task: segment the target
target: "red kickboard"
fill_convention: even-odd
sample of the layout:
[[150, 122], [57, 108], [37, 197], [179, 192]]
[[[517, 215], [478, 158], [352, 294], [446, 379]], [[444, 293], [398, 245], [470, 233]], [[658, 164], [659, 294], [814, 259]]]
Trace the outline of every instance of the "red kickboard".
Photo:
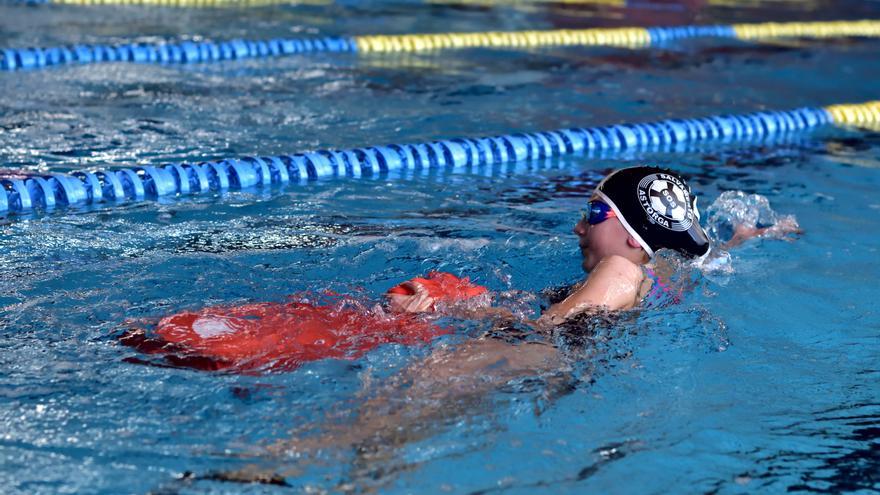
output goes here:
[[[162, 354], [166, 364], [203, 370], [292, 370], [307, 362], [323, 359], [356, 359], [380, 345], [392, 343], [410, 345], [425, 343], [450, 331], [425, 321], [423, 317], [409, 313], [387, 313], [378, 309], [369, 309], [352, 300], [341, 299], [331, 304], [314, 303], [304, 299], [285, 303], [255, 303], [238, 306], [213, 306], [194, 311], [186, 311], [162, 318], [151, 333], [143, 329], [131, 329], [120, 337], [121, 343], [133, 347], [146, 354]], [[470, 298], [486, 292], [485, 288], [448, 274], [432, 272], [427, 279], [417, 278], [409, 282], [423, 284], [441, 300], [452, 301]], [[134, 357], [130, 361], [145, 362]]]

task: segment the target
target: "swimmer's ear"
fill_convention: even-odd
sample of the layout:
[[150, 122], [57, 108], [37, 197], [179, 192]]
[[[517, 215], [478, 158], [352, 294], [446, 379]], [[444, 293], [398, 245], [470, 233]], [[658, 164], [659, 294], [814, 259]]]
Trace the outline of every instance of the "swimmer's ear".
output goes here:
[[627, 245], [632, 248], [642, 249], [641, 245], [632, 235], [628, 235], [627, 240]]

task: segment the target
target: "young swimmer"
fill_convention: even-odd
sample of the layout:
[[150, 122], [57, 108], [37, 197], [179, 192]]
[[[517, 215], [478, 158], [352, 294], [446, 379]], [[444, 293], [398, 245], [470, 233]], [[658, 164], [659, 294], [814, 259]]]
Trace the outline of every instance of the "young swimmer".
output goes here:
[[[354, 359], [380, 345], [389, 343], [412, 344], [429, 341], [449, 331], [412, 314], [439, 311], [467, 318], [497, 317], [508, 323], [521, 321], [505, 309], [456, 304], [485, 294], [487, 289], [449, 274], [435, 272], [394, 286], [387, 293], [387, 312], [344, 297], [331, 305], [313, 300], [210, 307], [193, 312], [187, 311], [161, 319], [151, 337], [142, 328], [127, 331], [119, 340], [147, 354], [163, 354], [168, 364], [207, 370], [293, 369], [308, 361], [330, 358]], [[676, 173], [653, 167], [640, 166], [617, 170], [603, 179], [590, 198], [587, 209], [574, 228], [582, 255], [582, 267], [590, 275], [563, 300], [550, 306], [537, 320], [521, 322], [539, 330], [550, 329], [579, 314], [665, 306], [677, 302], [677, 295], [656, 274], [651, 260], [659, 249], [670, 249], [692, 258], [706, 256], [711, 242], [700, 224], [696, 200], [686, 182]], [[773, 229], [776, 234], [796, 231], [797, 224], [761, 229], [737, 228], [733, 239], [724, 248]], [[492, 346], [484, 340], [470, 348]]]
[[[573, 390], [572, 382], [583, 378], [574, 375], [560, 349], [546, 331], [580, 314], [596, 312], [585, 325], [577, 321], [577, 332], [586, 333], [609, 322], [603, 312], [676, 303], [676, 298], [656, 276], [651, 260], [659, 249], [672, 249], [692, 258], [706, 256], [710, 248], [691, 190], [678, 174], [652, 167], [635, 167], [614, 171], [599, 184], [590, 199], [588, 209], [574, 227], [582, 254], [582, 266], [590, 275], [563, 300], [551, 306], [534, 322], [528, 322], [542, 338], [524, 340], [497, 338], [491, 333], [450, 346], [436, 346], [429, 355], [377, 384], [366, 379], [361, 394], [366, 400], [318, 425], [305, 425], [291, 438], [276, 441], [266, 449], [270, 455], [280, 455], [283, 464], [294, 458], [299, 468], [312, 454], [338, 448], [354, 448], [356, 456], [349, 477], [376, 483], [393, 476], [394, 469], [387, 469], [403, 446], [426, 439], [463, 418], [472, 418], [482, 410], [492, 411], [492, 393], [524, 377], [543, 384], [542, 401], [550, 401]], [[450, 310], [465, 317], [499, 316], [504, 320], [516, 319], [503, 308], [486, 308], [462, 314], [460, 302], [485, 295], [485, 289], [451, 275], [435, 273], [410, 280], [388, 290], [387, 297], [393, 318], [416, 315], [407, 314]], [[206, 478], [239, 482], [284, 479], [261, 465], [231, 472], [212, 473]], [[722, 248], [759, 235], [797, 232], [795, 223], [767, 228], [736, 228], [734, 238]]]
[[[639, 166], [617, 170], [606, 176], [596, 188], [588, 203], [588, 209], [574, 227], [583, 259], [582, 267], [590, 276], [562, 301], [552, 305], [537, 320], [538, 324], [556, 325], [580, 313], [598, 310], [613, 311], [631, 309], [641, 304], [646, 307], [655, 307], [675, 302], [672, 293], [657, 276], [651, 263], [655, 253], [661, 249], [670, 249], [692, 258], [706, 255], [710, 247], [709, 239], [699, 223], [700, 217], [695, 197], [686, 183], [677, 173], [654, 167]], [[425, 312], [434, 307], [436, 301], [417, 281], [402, 284], [410, 290], [410, 294], [388, 293], [391, 309], [403, 312]], [[750, 235], [761, 234], [757, 230]]]
[[[574, 382], [584, 378], [572, 373], [571, 364], [557, 338], [590, 344], [589, 333], [615, 323], [615, 312], [640, 307], [648, 308], [677, 302], [676, 296], [655, 274], [652, 260], [659, 249], [671, 249], [693, 259], [709, 255], [710, 242], [699, 222], [700, 216], [691, 190], [679, 174], [653, 167], [633, 167], [612, 172], [597, 186], [588, 203], [589, 209], [573, 228], [581, 248], [582, 266], [590, 275], [560, 302], [552, 305], [535, 321], [521, 321], [501, 307], [461, 311], [462, 304], [444, 305], [431, 285], [415, 278], [388, 291], [389, 307], [396, 311], [411, 313], [446, 311], [462, 317], [499, 317], [495, 330], [457, 344], [437, 346], [431, 354], [377, 385], [366, 383], [362, 395], [370, 398], [356, 407], [356, 414], [345, 413], [354, 420], [333, 420], [317, 427], [321, 433], [279, 441], [269, 449], [279, 454], [318, 452], [331, 448], [354, 446], [359, 454], [357, 465], [381, 472], [396, 450], [409, 443], [418, 442], [447, 426], [484, 408], [491, 410], [492, 392], [524, 378], [544, 385], [542, 396], [548, 401], [572, 391]], [[753, 236], [797, 232], [794, 221], [767, 229], [736, 227], [734, 238], [724, 248]], [[527, 324], [523, 333], [535, 338], [518, 338], [519, 323]], [[579, 314], [590, 318], [574, 320]], [[575, 325], [561, 325], [571, 319]]]

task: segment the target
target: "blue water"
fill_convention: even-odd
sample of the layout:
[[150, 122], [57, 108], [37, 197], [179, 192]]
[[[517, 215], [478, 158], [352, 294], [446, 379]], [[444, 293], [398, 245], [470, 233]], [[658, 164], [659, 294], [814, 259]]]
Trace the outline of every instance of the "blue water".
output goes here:
[[[0, 485], [5, 493], [283, 493], [295, 491], [414, 493], [643, 493], [868, 492], [880, 490], [880, 316], [875, 306], [880, 224], [880, 133], [842, 128], [786, 141], [612, 157], [575, 157], [462, 172], [434, 171], [319, 183], [6, 219], [0, 228]], [[400, 56], [310, 56], [193, 66], [108, 64], [0, 74], [0, 167], [43, 172], [364, 145], [864, 101], [878, 98], [878, 40], [829, 42], [685, 43], [649, 50], [601, 49], [481, 50]], [[429, 370], [462, 368], [457, 358], [490, 323], [449, 320], [458, 332], [425, 347], [384, 346], [355, 361], [320, 361], [286, 373], [238, 375], [139, 365], [124, 361], [138, 354], [116, 341], [128, 323], [212, 304], [280, 300], [299, 291], [335, 290], [371, 300], [399, 281], [435, 269], [466, 275], [498, 292], [511, 291], [509, 304], [535, 312], [540, 290], [581, 279], [578, 248], [571, 229], [597, 180], [612, 168], [646, 162], [672, 167], [688, 177], [704, 207], [728, 189], [765, 195], [776, 212], [795, 215], [805, 233], [797, 241], [754, 240], [732, 251], [732, 272], [695, 275], [698, 284], [679, 306], [585, 325], [583, 346], [563, 346], [557, 369], [527, 372], [490, 387], [446, 381]], [[638, 3], [628, 7], [542, 5], [473, 7], [401, 3], [189, 10], [124, 7], [0, 6], [0, 47], [201, 36], [216, 39], [304, 34], [356, 34], [879, 17], [876, 2]], [[244, 470], [272, 473], [291, 487], [222, 481], [216, 473]], [[373, 438], [348, 441], [346, 435], [370, 430]]]

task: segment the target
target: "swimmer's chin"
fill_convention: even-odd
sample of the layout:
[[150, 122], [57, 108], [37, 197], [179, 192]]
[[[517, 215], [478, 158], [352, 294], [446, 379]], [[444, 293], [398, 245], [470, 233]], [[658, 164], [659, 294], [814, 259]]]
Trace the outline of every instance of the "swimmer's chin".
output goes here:
[[595, 267], [597, 263], [593, 263], [587, 255], [585, 255], [583, 259], [581, 264], [582, 268], [585, 273], [590, 273]]

